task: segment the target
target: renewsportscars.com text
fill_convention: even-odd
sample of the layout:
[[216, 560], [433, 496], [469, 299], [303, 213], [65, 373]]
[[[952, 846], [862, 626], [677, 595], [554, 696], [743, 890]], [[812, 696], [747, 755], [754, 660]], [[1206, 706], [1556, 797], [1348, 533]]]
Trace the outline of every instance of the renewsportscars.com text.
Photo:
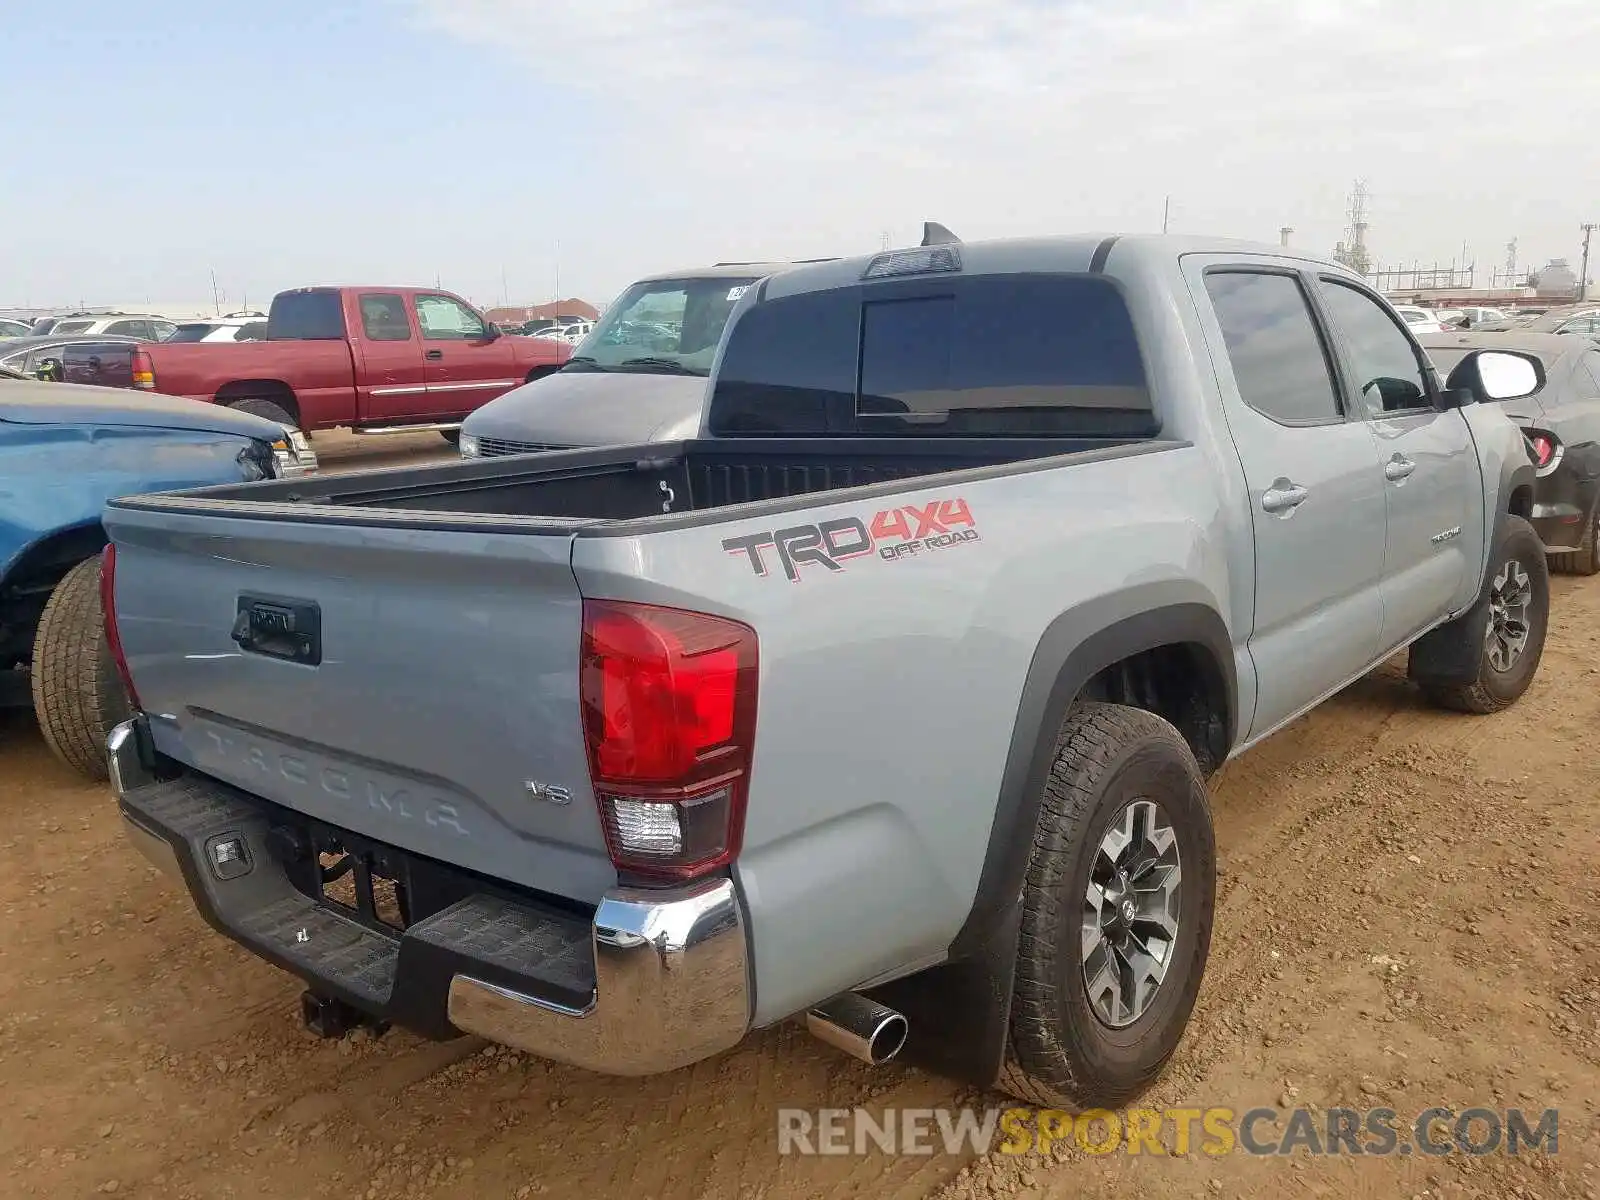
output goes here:
[[1070, 1145], [1092, 1154], [1208, 1155], [1218, 1157], [1241, 1152], [1261, 1157], [1297, 1155], [1422, 1156], [1558, 1153], [1559, 1111], [1433, 1107], [1408, 1117], [1385, 1108], [1196, 1108], [1071, 1112], [1047, 1109], [888, 1109], [876, 1113], [863, 1109], [779, 1109], [776, 1122], [779, 1154], [820, 1155], [1001, 1153], [1011, 1155], [1048, 1154], [1056, 1145]]

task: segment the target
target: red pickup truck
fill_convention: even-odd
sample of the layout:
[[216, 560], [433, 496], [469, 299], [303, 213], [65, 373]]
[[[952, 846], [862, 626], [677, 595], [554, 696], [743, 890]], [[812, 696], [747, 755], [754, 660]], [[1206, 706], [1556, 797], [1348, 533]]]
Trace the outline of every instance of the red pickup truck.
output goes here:
[[390, 287], [311, 287], [279, 293], [271, 304], [265, 341], [237, 343], [152, 343], [132, 348], [134, 387], [225, 405], [310, 431], [343, 426], [363, 433], [434, 428], [453, 440], [458, 423], [471, 411], [512, 388], [559, 369], [571, 350], [564, 342], [502, 334], [466, 301], [440, 290]]

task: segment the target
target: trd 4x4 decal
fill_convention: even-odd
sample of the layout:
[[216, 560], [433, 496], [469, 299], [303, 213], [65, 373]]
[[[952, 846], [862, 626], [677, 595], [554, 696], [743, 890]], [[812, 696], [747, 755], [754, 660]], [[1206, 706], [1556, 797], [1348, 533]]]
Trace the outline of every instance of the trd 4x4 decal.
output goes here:
[[723, 539], [722, 547], [729, 554], [745, 556], [757, 577], [769, 575], [768, 549], [773, 551], [789, 582], [799, 582], [803, 564], [818, 564], [830, 572], [843, 571], [845, 562], [875, 553], [881, 560], [894, 561], [979, 540], [979, 533], [966, 500], [958, 497], [876, 512], [868, 522], [852, 516]]

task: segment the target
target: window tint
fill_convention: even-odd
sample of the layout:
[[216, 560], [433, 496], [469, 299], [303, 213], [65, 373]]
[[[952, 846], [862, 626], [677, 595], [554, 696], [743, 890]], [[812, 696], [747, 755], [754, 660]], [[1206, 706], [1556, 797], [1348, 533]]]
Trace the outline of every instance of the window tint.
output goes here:
[[360, 296], [360, 306], [364, 335], [372, 341], [403, 341], [411, 339], [411, 327], [403, 298], [397, 294], [368, 294]]
[[1342, 336], [1355, 374], [1352, 383], [1373, 414], [1426, 408], [1429, 404], [1427, 384], [1411, 342], [1387, 311], [1376, 301], [1352, 287], [1324, 279], [1321, 290], [1335, 326]]
[[1206, 287], [1223, 333], [1227, 351], [1241, 398], [1252, 408], [1281, 423], [1302, 425], [1338, 419], [1340, 408], [1327, 357], [1300, 284], [1293, 276], [1252, 272], [1214, 272], [1206, 275]]
[[277, 340], [343, 340], [346, 336], [341, 296], [337, 291], [299, 291], [280, 294], [272, 302], [268, 320], [268, 337]]
[[93, 322], [86, 320], [68, 321], [57, 323], [49, 332], [57, 334], [68, 334], [79, 333], [89, 329]]
[[778, 432], [852, 432], [875, 435], [1150, 436], [1158, 430], [1133, 326], [1120, 294], [1107, 280], [1080, 276], [1013, 275], [886, 283], [767, 301], [746, 312], [730, 335], [713, 401], [712, 428], [738, 431], [733, 422]]
[[210, 332], [219, 327], [206, 323], [187, 323], [178, 326], [173, 334], [165, 340], [172, 343], [194, 343], [203, 341]]
[[423, 338], [430, 340], [477, 340], [486, 336], [486, 329], [482, 320], [473, 312], [449, 297], [433, 295], [418, 295], [415, 302]]
[[170, 339], [171, 334], [176, 331], [176, 326], [173, 322], [159, 321], [148, 322], [150, 335], [154, 340], [161, 341]]
[[815, 434], [831, 430], [829, 414], [847, 409], [854, 401], [858, 357], [859, 303], [856, 289], [798, 294], [766, 301], [748, 310], [732, 329], [716, 379], [707, 427], [716, 434]]

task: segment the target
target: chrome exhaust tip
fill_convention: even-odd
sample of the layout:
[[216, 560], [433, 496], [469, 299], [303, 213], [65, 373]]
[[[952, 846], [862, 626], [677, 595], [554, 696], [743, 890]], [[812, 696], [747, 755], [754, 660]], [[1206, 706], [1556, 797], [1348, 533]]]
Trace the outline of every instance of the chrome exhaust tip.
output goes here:
[[821, 1040], [870, 1065], [880, 1065], [894, 1058], [904, 1046], [908, 1033], [908, 1022], [903, 1015], [858, 993], [848, 992], [840, 994], [806, 1011], [806, 1022], [808, 1031]]

